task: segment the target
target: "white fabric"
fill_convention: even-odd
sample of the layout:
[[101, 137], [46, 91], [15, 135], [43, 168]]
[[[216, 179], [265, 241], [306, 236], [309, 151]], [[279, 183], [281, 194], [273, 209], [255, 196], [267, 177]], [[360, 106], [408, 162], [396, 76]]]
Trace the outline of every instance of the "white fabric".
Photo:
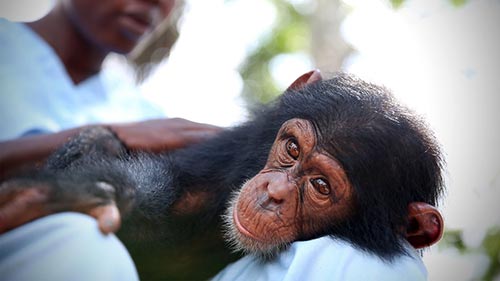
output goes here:
[[340, 240], [335, 240], [329, 237], [324, 237], [313, 240], [293, 243], [291, 247], [272, 261], [264, 263], [254, 256], [247, 256], [228, 266], [212, 279], [215, 281], [243, 281], [256, 280], [260, 281], [283, 280], [338, 280], [361, 281], [372, 280], [395, 281], [416, 281], [427, 280], [427, 272], [422, 261], [416, 252], [408, 244], [408, 249], [412, 252], [412, 257], [404, 256], [399, 256], [392, 263], [386, 262], [375, 256], [354, 248], [349, 244]]
[[131, 258], [124, 246], [113, 234], [103, 235], [99, 230], [95, 219], [83, 214], [69, 212], [56, 214], [39, 219], [12, 230], [0, 236], [0, 279], [5, 281], [16, 280], [42, 280], [58, 281], [68, 280], [79, 281], [100, 280], [119, 281], [138, 280], [138, 276]]
[[28, 27], [21, 23], [13, 23], [0, 18], [0, 140], [12, 139], [25, 134], [45, 132], [54, 132], [87, 124], [110, 122], [138, 121], [143, 119], [165, 117], [164, 112], [147, 101], [139, 92], [134, 82], [128, 77], [121, 76], [114, 72], [105, 69], [98, 74], [76, 85], [73, 82], [66, 72], [63, 64], [50, 46]]

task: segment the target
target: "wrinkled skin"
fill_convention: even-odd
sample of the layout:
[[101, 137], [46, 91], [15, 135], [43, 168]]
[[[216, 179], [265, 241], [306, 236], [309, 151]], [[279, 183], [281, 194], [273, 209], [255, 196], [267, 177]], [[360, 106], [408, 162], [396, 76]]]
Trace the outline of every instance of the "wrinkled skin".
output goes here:
[[294, 241], [307, 239], [324, 231], [325, 227], [335, 221], [339, 221], [349, 216], [349, 210], [352, 205], [352, 195], [353, 191], [342, 168], [335, 159], [325, 153], [317, 146], [315, 133], [312, 125], [309, 121], [301, 119], [293, 119], [284, 123], [279, 132], [270, 152], [265, 168], [244, 185], [227, 214], [229, 229], [237, 247], [253, 252], [260, 252], [266, 255], [272, 255], [274, 251]]

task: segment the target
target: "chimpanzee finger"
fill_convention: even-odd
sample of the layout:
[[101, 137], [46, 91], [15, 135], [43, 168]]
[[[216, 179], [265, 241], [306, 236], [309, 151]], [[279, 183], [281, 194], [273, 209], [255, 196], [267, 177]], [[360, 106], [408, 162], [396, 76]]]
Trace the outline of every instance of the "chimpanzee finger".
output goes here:
[[44, 207], [48, 199], [48, 194], [44, 189], [34, 188], [28, 188], [30, 189], [21, 190], [12, 197], [10, 201], [4, 203], [0, 208], [0, 233], [3, 233], [9, 230], [35, 219], [49, 214], [49, 211]]
[[98, 206], [94, 208], [87, 212], [90, 216], [94, 217], [98, 222], [99, 229], [102, 233], [107, 234], [117, 232], [121, 225], [121, 218], [120, 213], [117, 207], [114, 202], [110, 204]]

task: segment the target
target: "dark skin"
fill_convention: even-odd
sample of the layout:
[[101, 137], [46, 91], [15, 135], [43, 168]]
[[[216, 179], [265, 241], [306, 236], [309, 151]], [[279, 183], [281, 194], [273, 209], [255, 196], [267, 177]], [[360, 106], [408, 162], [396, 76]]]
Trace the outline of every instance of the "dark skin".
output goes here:
[[162, 19], [169, 15], [175, 3], [175, 0], [108, 0], [104, 1], [94, 0], [66, 0], [58, 2], [49, 14], [37, 21], [27, 24], [31, 28], [42, 37], [54, 50], [60, 58], [74, 83], [78, 84], [100, 71], [103, 61], [110, 52], [126, 54], [132, 51], [142, 38], [159, 24]]
[[[173, 10], [174, 0], [72, 0], [59, 1], [50, 13], [35, 22], [27, 23], [29, 27], [51, 46], [63, 64], [69, 76], [76, 85], [98, 73], [106, 56], [112, 52], [126, 55]], [[204, 141], [222, 129], [212, 125], [193, 122], [185, 119], [175, 118], [173, 119], [159, 119], [123, 124], [101, 124], [89, 125], [51, 133], [0, 142], [0, 180], [19, 173], [26, 167], [43, 164], [46, 158], [69, 139], [90, 126], [104, 125], [114, 132], [129, 150], [143, 150], [155, 152], [172, 150]]]

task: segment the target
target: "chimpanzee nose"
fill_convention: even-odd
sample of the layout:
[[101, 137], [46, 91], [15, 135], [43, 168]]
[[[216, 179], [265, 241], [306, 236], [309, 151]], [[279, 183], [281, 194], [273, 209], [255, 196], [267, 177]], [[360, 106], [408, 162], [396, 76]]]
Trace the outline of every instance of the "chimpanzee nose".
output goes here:
[[267, 192], [270, 200], [277, 204], [281, 204], [284, 201], [291, 196], [292, 193], [295, 189], [296, 185], [289, 177], [287, 173], [281, 172], [276, 172], [267, 175]]

